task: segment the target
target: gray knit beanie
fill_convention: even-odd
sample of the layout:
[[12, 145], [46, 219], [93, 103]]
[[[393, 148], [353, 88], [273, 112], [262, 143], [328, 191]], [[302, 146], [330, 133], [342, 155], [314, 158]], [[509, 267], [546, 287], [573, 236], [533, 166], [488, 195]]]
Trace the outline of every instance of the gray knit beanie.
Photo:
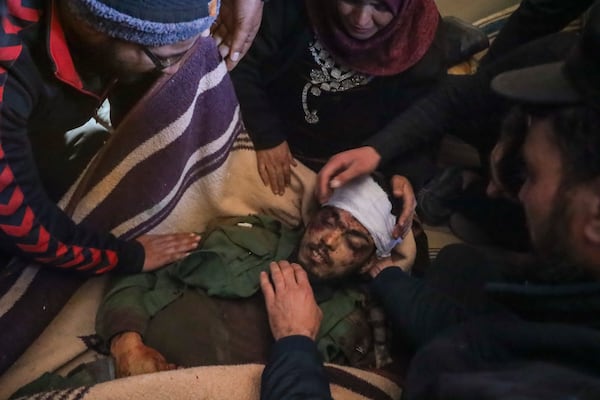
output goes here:
[[212, 25], [218, 13], [220, 4], [220, 0], [67, 0], [69, 8], [73, 13], [99, 31], [115, 38], [151, 47], [167, 45], [182, 41], [201, 33]]

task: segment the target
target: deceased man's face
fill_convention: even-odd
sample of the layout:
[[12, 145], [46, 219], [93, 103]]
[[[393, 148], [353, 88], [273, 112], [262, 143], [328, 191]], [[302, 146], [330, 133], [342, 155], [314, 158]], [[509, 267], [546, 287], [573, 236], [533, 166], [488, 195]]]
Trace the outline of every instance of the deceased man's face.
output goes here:
[[298, 258], [299, 262], [311, 277], [320, 280], [339, 278], [358, 271], [370, 263], [375, 255], [375, 245], [371, 236], [365, 227], [360, 223], [348, 212], [335, 207], [327, 206], [318, 210], [308, 225], [300, 243]]

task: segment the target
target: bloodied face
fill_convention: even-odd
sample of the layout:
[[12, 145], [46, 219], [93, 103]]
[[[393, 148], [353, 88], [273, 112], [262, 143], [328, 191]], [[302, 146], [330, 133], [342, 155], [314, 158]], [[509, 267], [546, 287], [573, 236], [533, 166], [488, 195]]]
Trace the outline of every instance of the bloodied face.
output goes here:
[[335, 207], [328, 206], [320, 209], [311, 220], [307, 227], [299, 247], [298, 259], [311, 278], [321, 280], [340, 278], [359, 271], [369, 265], [375, 256], [375, 245], [371, 236], [365, 227], [354, 218], [349, 212]]

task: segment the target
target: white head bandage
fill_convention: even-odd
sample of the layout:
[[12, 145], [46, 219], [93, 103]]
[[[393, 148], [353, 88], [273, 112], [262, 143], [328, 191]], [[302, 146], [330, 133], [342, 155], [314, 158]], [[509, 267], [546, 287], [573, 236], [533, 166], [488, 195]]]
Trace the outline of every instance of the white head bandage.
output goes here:
[[347, 211], [367, 229], [372, 237], [376, 247], [376, 254], [379, 258], [388, 257], [391, 253], [391, 251], [402, 239], [394, 239], [392, 235], [396, 219], [391, 212], [392, 205], [383, 189], [369, 176], [366, 176], [355, 179], [341, 187], [337, 188], [329, 200], [323, 205], [336, 207]]

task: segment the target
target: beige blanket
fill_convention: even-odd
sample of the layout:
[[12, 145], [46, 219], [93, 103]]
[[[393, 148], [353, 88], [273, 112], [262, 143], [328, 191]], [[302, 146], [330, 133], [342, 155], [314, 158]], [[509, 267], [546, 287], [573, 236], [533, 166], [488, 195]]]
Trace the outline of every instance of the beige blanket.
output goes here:
[[[163, 400], [207, 399], [216, 400], [259, 400], [260, 382], [263, 366], [254, 364], [247, 365], [200, 367], [144, 375], [121, 379], [92, 386], [40, 394], [28, 399], [61, 400], [107, 400], [140, 399]], [[331, 390], [335, 400], [358, 400], [369, 399], [386, 400], [399, 399], [401, 392], [400, 387], [392, 381], [377, 374], [350, 368], [328, 365], [327, 370], [332, 379]]]

